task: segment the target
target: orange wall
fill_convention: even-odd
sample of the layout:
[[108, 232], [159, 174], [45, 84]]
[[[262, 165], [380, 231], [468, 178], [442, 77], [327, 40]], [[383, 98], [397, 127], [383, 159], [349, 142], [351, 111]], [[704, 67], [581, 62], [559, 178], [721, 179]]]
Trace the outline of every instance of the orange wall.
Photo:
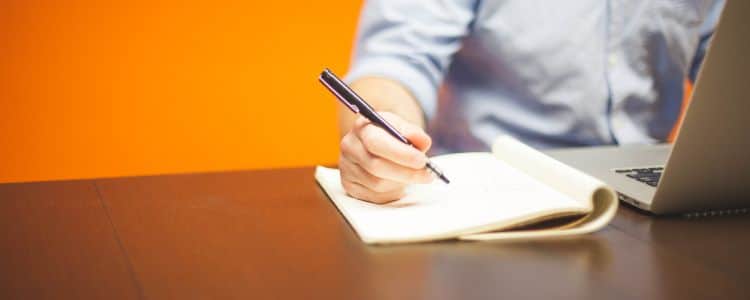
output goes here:
[[335, 121], [335, 100], [317, 83], [317, 74], [327, 65], [338, 73], [345, 73], [361, 1], [188, 1], [2, 0], [0, 4], [0, 173], [0, 182], [8, 182], [239, 169], [284, 167], [336, 162], [337, 144]]

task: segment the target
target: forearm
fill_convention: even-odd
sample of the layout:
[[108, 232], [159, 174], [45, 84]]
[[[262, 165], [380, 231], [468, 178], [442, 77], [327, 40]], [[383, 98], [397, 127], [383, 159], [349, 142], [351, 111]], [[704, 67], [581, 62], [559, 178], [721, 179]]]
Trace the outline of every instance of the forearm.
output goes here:
[[[387, 111], [398, 115], [409, 122], [425, 129], [424, 114], [417, 101], [409, 91], [396, 81], [380, 77], [364, 77], [355, 81], [351, 84], [351, 88], [371, 105], [377, 111]], [[338, 115], [340, 135], [343, 136], [350, 130], [357, 116], [343, 106], [339, 106], [339, 111]]]

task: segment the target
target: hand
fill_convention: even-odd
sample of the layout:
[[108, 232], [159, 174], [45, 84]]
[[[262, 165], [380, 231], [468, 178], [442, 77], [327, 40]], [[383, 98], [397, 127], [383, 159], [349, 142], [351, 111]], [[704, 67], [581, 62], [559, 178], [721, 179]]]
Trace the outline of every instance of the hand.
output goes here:
[[407, 185], [414, 183], [430, 183], [434, 178], [425, 167], [427, 160], [425, 153], [431, 146], [431, 139], [421, 128], [406, 121], [397, 115], [383, 111], [380, 115], [417, 147], [415, 148], [403, 143], [381, 128], [369, 122], [366, 118], [359, 116], [350, 131], [342, 138], [339, 164], [342, 185], [350, 196], [373, 203], [382, 204], [401, 198]]

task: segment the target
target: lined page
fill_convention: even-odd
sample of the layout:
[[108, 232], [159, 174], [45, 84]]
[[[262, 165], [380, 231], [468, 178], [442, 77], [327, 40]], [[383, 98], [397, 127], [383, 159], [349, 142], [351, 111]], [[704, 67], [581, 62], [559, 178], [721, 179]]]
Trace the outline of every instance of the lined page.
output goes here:
[[429, 184], [411, 186], [404, 198], [384, 205], [376, 205], [348, 197], [341, 186], [338, 170], [321, 167], [316, 168], [316, 178], [334, 203], [360, 236], [367, 243], [389, 243], [417, 241], [451, 238], [466, 234], [508, 227], [527, 220], [555, 213], [583, 214], [589, 210], [585, 204], [555, 190], [512, 167], [488, 153], [463, 153], [436, 157], [431, 160], [440, 167], [451, 180], [449, 185], [436, 180]]

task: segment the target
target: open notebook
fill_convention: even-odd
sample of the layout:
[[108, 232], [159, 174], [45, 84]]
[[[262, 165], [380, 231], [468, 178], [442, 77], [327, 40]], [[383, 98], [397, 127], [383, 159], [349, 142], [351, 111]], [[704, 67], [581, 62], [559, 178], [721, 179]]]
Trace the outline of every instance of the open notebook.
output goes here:
[[[493, 146], [493, 153], [469, 153], [451, 154], [433, 157], [432, 161], [439, 166], [452, 181], [449, 185], [435, 179], [432, 183], [410, 186], [402, 199], [382, 205], [372, 204], [349, 197], [342, 188], [338, 170], [317, 166], [315, 177], [328, 196], [364, 242], [376, 244], [418, 242], [447, 239], [482, 240], [540, 238], [582, 234], [592, 232], [605, 226], [613, 217], [618, 205], [617, 198], [613, 190], [600, 181], [553, 159], [510, 137], [505, 136], [497, 139]], [[563, 217], [572, 221], [559, 225], [530, 229], [528, 225]]]

